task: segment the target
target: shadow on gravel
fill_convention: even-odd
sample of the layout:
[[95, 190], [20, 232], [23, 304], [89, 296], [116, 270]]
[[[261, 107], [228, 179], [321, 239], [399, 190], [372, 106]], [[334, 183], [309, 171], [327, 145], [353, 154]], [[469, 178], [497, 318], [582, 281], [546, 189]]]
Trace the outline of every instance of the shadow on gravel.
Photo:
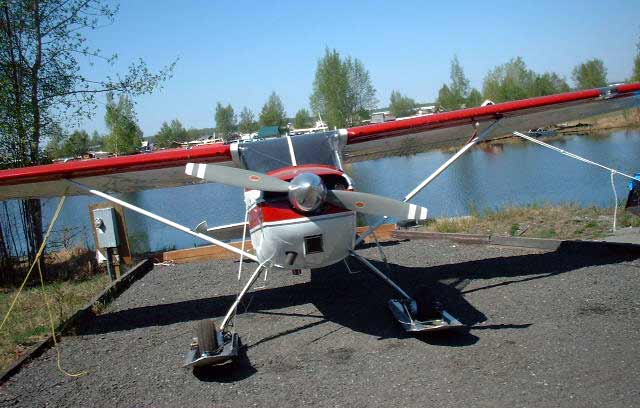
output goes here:
[[[496, 286], [510, 285], [570, 272], [577, 272], [581, 267], [620, 263], [637, 259], [639, 255], [588, 243], [566, 242], [555, 252], [492, 258], [428, 267], [414, 267], [390, 264], [390, 277], [414, 296], [418, 302], [427, 303], [437, 300], [451, 313], [466, 325], [468, 329], [422, 335], [417, 337], [430, 344], [446, 346], [467, 346], [479, 340], [469, 330], [527, 329], [528, 324], [483, 326], [478, 324], [486, 321], [485, 315], [470, 304], [464, 299], [465, 288], [471, 281], [498, 278], [507, 278], [504, 282], [473, 289], [472, 291], [486, 290]], [[258, 341], [262, 343], [285, 336], [293, 332], [306, 330], [326, 321], [331, 321], [355, 331], [369, 334], [381, 338], [402, 338], [410, 336], [402, 331], [389, 312], [386, 302], [396, 294], [370, 273], [346, 273], [343, 263], [326, 268], [312, 270], [310, 282], [256, 291], [248, 300], [251, 312], [258, 312], [311, 303], [315, 305], [321, 314], [318, 321], [295, 328], [274, 329], [274, 335]], [[234, 296], [221, 296], [174, 303], [149, 306], [120, 311], [97, 316], [80, 330], [82, 334], [102, 333], [200, 320], [214, 316], [222, 316], [233, 300]], [[371, 261], [382, 270], [387, 270], [383, 262]], [[352, 270], [365, 271], [364, 266]], [[246, 311], [241, 307], [240, 312]]]

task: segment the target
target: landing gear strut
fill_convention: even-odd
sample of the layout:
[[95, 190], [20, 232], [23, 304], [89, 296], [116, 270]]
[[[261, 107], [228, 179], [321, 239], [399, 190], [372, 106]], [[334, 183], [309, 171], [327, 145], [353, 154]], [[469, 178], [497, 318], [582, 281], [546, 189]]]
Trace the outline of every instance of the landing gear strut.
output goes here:
[[381, 279], [401, 296], [401, 299], [390, 299], [388, 303], [390, 309], [393, 315], [406, 332], [423, 332], [430, 331], [445, 330], [464, 326], [463, 324], [441, 307], [437, 306], [435, 311], [439, 317], [427, 320], [418, 320], [417, 317], [420, 311], [418, 303], [393, 281], [365, 258], [352, 251], [349, 254], [367, 267], [369, 271]]
[[263, 271], [268, 267], [263, 263], [258, 266], [249, 279], [226, 314], [218, 329], [213, 320], [205, 320], [199, 323], [197, 331], [197, 337], [191, 345], [190, 349], [186, 356], [185, 367], [201, 367], [201, 366], [222, 364], [230, 361], [238, 357], [239, 351], [239, 337], [237, 333], [228, 330], [228, 326], [231, 325], [232, 319], [235, 315], [239, 303]]

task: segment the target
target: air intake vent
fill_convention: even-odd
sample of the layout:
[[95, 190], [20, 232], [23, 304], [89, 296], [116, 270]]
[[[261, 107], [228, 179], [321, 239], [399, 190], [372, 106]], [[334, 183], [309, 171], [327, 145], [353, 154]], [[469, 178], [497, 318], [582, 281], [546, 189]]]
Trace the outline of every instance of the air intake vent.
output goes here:
[[322, 235], [316, 235], [312, 236], [308, 236], [304, 238], [305, 242], [305, 254], [322, 253], [323, 251], [323, 240]]

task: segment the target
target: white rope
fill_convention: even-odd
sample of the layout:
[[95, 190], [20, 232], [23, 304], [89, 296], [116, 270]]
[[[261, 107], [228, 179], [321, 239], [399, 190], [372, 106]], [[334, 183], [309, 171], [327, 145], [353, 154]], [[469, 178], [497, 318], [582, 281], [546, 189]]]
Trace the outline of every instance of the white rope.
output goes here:
[[613, 232], [616, 233], [618, 200], [617, 192], [615, 186], [614, 179], [615, 173], [636, 181], [640, 181], [638, 178], [621, 172], [617, 170], [592, 161], [577, 155], [551, 145], [529, 136], [516, 131], [514, 131], [513, 134], [542, 146], [558, 152], [564, 155], [591, 165], [605, 169], [610, 172], [610, 178], [615, 202], [613, 222]]
[[556, 147], [529, 136], [516, 131], [514, 131], [513, 134], [520, 137], [533, 142], [542, 146], [558, 152], [564, 155], [575, 159], [591, 165], [605, 169], [612, 173], [618, 174], [633, 180], [640, 181], [640, 179], [614, 169], [592, 161], [577, 155]]
[[613, 170], [610, 174], [611, 184], [614, 195], [615, 204], [614, 208], [613, 227], [613, 231], [615, 234], [616, 230], [617, 213], [618, 203], [618, 198], [617, 193], [614, 182], [614, 174]]

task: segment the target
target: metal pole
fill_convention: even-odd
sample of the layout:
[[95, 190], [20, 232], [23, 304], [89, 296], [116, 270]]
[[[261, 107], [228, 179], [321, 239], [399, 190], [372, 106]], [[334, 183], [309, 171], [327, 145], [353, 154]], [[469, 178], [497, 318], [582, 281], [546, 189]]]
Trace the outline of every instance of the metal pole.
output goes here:
[[410, 302], [414, 301], [412, 297], [407, 294], [407, 293], [388, 277], [378, 269], [365, 258], [350, 250], [350, 254], [368, 267], [369, 269], [386, 283], [394, 289], [403, 297]]
[[97, 190], [92, 189], [74, 180], [66, 179], [66, 181], [85, 191], [120, 205], [133, 211], [153, 219], [188, 234], [199, 238], [235, 253], [255, 261], [259, 262], [257, 257], [245, 251], [243, 251], [233, 246], [213, 238], [201, 233], [195, 232], [184, 226], [124, 201], [110, 195]]
[[443, 164], [437, 169], [427, 178], [422, 182], [413, 190], [404, 197], [403, 201], [406, 202], [410, 200], [429, 184], [443, 172], [452, 164], [462, 155], [479, 141], [479, 137], [474, 137], [470, 142], [465, 145], [457, 152]]
[[228, 311], [223, 320], [220, 326], [220, 330], [223, 331], [231, 318], [235, 313], [239, 303], [242, 299], [246, 293], [257, 279], [262, 271], [265, 267], [265, 263], [263, 263], [258, 266], [245, 285]]
[[108, 275], [111, 281], [112, 281], [116, 280], [115, 271], [114, 273], [113, 256], [113, 249], [109, 247], [106, 248], [106, 262]]

